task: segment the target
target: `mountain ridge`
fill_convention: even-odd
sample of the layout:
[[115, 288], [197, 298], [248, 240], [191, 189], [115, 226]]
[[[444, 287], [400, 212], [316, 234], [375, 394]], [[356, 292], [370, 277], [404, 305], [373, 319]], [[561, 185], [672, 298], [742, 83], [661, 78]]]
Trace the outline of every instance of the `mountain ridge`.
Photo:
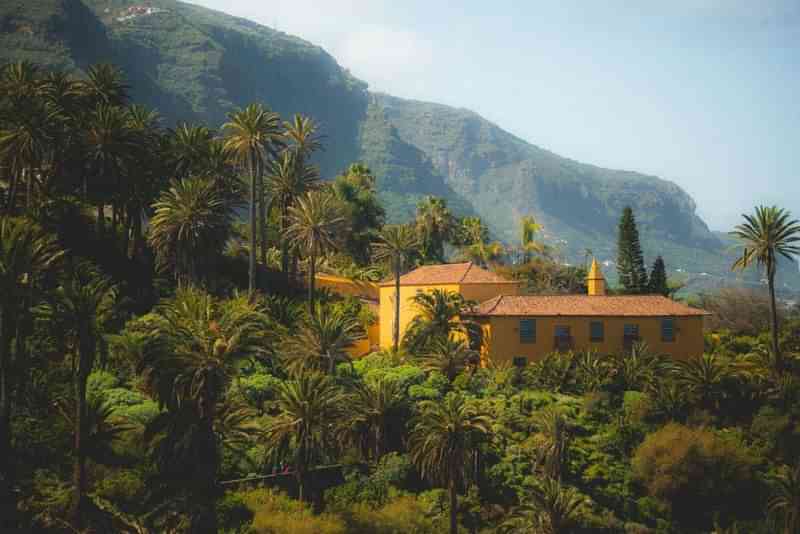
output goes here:
[[636, 212], [647, 258], [663, 253], [671, 267], [728, 276], [730, 260], [720, 241], [696, 213], [696, 203], [678, 184], [662, 178], [633, 171], [612, 170], [563, 157], [508, 132], [473, 111], [372, 92], [322, 48], [303, 39], [242, 18], [175, 0], [157, 0], [146, 4], [166, 11], [121, 22], [116, 19], [137, 1], [121, 0], [12, 0], [0, 8], [0, 61], [28, 59], [67, 70], [81, 70], [94, 61], [113, 61], [127, 71], [134, 99], [159, 110], [172, 125], [178, 121], [203, 121], [219, 127], [231, 109], [261, 100], [287, 118], [294, 113], [308, 114], [320, 123], [327, 149], [316, 158], [324, 176], [332, 177], [354, 161], [364, 161], [377, 174], [379, 191], [392, 221], [408, 220], [418, 200], [428, 194], [446, 197], [456, 213], [481, 215], [499, 239], [516, 242], [518, 219], [524, 215], [534, 215], [542, 222], [551, 241], [567, 261], [578, 261], [588, 247], [601, 259], [614, 259], [616, 223], [623, 206], [631, 204]]

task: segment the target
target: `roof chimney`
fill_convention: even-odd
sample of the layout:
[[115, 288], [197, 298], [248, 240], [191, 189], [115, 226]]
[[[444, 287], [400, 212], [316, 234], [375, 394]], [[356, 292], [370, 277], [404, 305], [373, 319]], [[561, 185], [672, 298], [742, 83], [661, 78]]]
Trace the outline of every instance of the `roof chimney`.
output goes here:
[[593, 258], [592, 263], [587, 278], [588, 296], [604, 296], [606, 293], [606, 283], [601, 270], [595, 258]]

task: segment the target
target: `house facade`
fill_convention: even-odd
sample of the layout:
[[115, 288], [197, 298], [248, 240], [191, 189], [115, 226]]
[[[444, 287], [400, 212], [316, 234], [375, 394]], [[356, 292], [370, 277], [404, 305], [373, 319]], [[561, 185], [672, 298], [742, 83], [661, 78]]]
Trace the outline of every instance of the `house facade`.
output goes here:
[[[428, 266], [420, 268], [401, 277], [401, 310], [400, 317], [401, 337], [415, 314], [412, 298], [419, 292], [437, 289], [458, 292], [466, 299], [481, 303], [468, 315], [470, 319], [480, 324], [483, 332], [482, 362], [506, 362], [522, 365], [537, 360], [554, 351], [576, 351], [593, 350], [603, 354], [616, 353], [630, 349], [634, 343], [644, 341], [654, 351], [681, 360], [703, 353], [703, 318], [708, 312], [690, 307], [659, 295], [606, 295], [604, 276], [594, 260], [587, 279], [588, 292], [584, 295], [519, 295], [519, 283], [506, 280], [471, 263]], [[391, 347], [394, 312], [394, 284], [391, 280], [380, 285], [380, 347]]]
[[[422, 266], [400, 277], [400, 339], [402, 339], [406, 329], [417, 313], [413, 301], [414, 296], [421, 292], [431, 292], [437, 289], [461, 294], [465, 299], [480, 303], [501, 295], [519, 295], [520, 282], [510, 281], [491, 272], [481, 268], [470, 262], [462, 263]], [[385, 349], [392, 347], [392, 337], [395, 313], [395, 281], [393, 279], [380, 284], [380, 302], [379, 306], [380, 328], [380, 347]]]

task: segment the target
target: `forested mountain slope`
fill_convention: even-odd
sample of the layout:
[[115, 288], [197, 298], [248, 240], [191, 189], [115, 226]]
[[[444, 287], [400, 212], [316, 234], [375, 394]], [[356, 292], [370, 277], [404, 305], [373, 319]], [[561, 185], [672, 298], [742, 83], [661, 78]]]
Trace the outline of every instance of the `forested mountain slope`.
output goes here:
[[[470, 111], [372, 93], [321, 48], [296, 37], [239, 18], [172, 0], [139, 3], [126, 0], [7, 0], [0, 4], [0, 61], [24, 59], [77, 71], [96, 61], [110, 61], [121, 65], [129, 76], [134, 98], [158, 109], [168, 121], [204, 121], [218, 127], [232, 108], [261, 100], [286, 117], [296, 112], [310, 115], [322, 125], [326, 149], [317, 159], [325, 176], [332, 176], [354, 160], [362, 160], [374, 170], [384, 202], [395, 220], [409, 218], [419, 197], [429, 194], [444, 196], [457, 212], [481, 214], [499, 239], [516, 242], [519, 217], [535, 214], [568, 260], [577, 261], [589, 247], [602, 259], [613, 259], [616, 222], [623, 205], [632, 204], [639, 220], [648, 261], [663, 253], [670, 268], [727, 277], [730, 261], [721, 242], [696, 214], [694, 200], [675, 183], [638, 173], [605, 169], [567, 159], [525, 142]], [[132, 5], [156, 8], [156, 13], [129, 16]]]

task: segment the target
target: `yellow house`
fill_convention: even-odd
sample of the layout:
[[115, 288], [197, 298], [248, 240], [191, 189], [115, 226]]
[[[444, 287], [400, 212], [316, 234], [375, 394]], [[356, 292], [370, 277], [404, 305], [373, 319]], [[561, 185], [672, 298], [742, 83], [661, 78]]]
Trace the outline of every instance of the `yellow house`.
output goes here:
[[[520, 283], [503, 278], [470, 262], [462, 263], [422, 266], [400, 277], [400, 335], [401, 341], [408, 325], [417, 314], [412, 299], [418, 292], [430, 292], [437, 289], [459, 293], [466, 299], [481, 302], [500, 295], [518, 295]], [[380, 304], [379, 308], [380, 326], [380, 348], [390, 348], [392, 344], [393, 323], [395, 314], [395, 279], [380, 283]]]
[[[379, 310], [378, 302], [379, 294], [379, 288], [377, 284], [366, 281], [361, 281], [324, 273], [318, 273], [315, 277], [315, 284], [318, 289], [325, 288], [332, 292], [346, 297], [350, 296], [358, 298], [377, 316]], [[358, 341], [348, 351], [351, 357], [360, 357], [370, 353], [378, 347], [379, 341], [379, 321], [367, 326], [365, 338]]]
[[[593, 261], [587, 280], [588, 295], [519, 295], [519, 282], [510, 281], [470, 263], [424, 266], [400, 277], [400, 339], [416, 313], [412, 299], [417, 293], [437, 289], [459, 293], [466, 299], [481, 303], [468, 315], [470, 319], [480, 324], [483, 331], [483, 363], [490, 361], [508, 361], [518, 365], [537, 360], [554, 351], [591, 350], [606, 354], [624, 351], [638, 341], [646, 341], [651, 349], [659, 353], [682, 359], [701, 354], [703, 350], [703, 318], [708, 312], [692, 308], [659, 295], [610, 296], [605, 293], [605, 280], [597, 262]], [[394, 279], [380, 284], [380, 348], [389, 348], [392, 344], [395, 290]]]
[[679, 359], [684, 359], [702, 354], [704, 349], [703, 330], [703, 319], [708, 313], [658, 295], [605, 295], [605, 281], [596, 262], [594, 260], [587, 279], [588, 295], [536, 295], [514, 296], [499, 295], [480, 304], [469, 317], [482, 325], [484, 340], [482, 361], [509, 361], [519, 366], [537, 360], [554, 351], [572, 351], [594, 350], [602, 354], [616, 353], [628, 350], [635, 342], [644, 341], [655, 352]]

